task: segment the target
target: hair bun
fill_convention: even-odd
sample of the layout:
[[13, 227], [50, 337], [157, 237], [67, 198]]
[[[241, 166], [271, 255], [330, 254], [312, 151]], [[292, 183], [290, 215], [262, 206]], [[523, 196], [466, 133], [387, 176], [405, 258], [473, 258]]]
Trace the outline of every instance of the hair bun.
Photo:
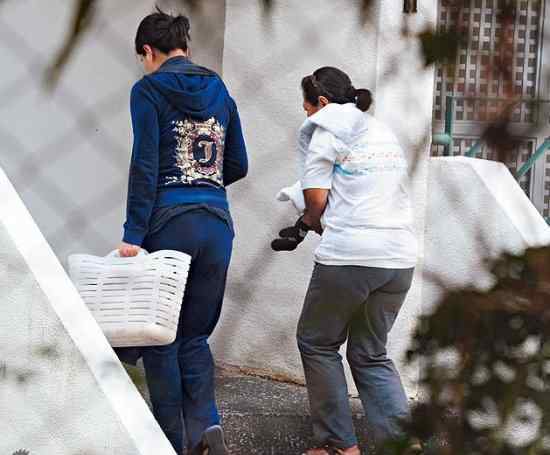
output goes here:
[[301, 84], [305, 101], [314, 106], [318, 106], [320, 95], [326, 98], [330, 103], [345, 104], [354, 103], [361, 111], [367, 111], [372, 103], [372, 96], [370, 91], [366, 89], [355, 89], [351, 80], [347, 74], [338, 68], [332, 67], [322, 67], [315, 71], [312, 76], [308, 76], [304, 77]]
[[366, 89], [356, 89], [355, 94], [356, 99], [355, 101], [356, 105], [360, 110], [364, 112], [368, 111], [372, 103], [373, 99], [370, 90]]
[[182, 15], [178, 15], [178, 16], [173, 17], [172, 22], [173, 25], [181, 24], [187, 27], [190, 23], [188, 18], [186, 16]]
[[167, 54], [173, 50], [180, 49], [184, 51], [188, 50], [190, 23], [188, 18], [182, 14], [175, 16], [163, 12], [157, 5], [155, 11], [144, 18], [139, 24], [135, 39], [135, 45], [136, 53], [140, 55], [145, 55], [144, 46], [147, 45], [157, 49], [161, 52]]
[[190, 36], [189, 32], [190, 28], [190, 22], [188, 18], [186, 16], [182, 15], [178, 15], [178, 16], [173, 17], [171, 22], [170, 24], [170, 28], [176, 27], [177, 28], [179, 33], [182, 33], [185, 37], [186, 39], [190, 41]]
[[357, 91], [351, 84], [347, 91], [347, 98], [349, 98], [350, 102], [355, 102], [356, 100], [357, 95]]

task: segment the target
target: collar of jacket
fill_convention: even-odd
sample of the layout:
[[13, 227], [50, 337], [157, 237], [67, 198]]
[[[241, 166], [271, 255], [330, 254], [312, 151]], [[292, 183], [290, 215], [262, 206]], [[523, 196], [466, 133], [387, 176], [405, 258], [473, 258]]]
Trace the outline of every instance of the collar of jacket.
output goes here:
[[155, 73], [180, 73], [190, 75], [213, 76], [217, 76], [217, 73], [207, 68], [194, 64], [191, 60], [186, 57], [182, 56], [176, 56], [168, 59], [159, 67]]

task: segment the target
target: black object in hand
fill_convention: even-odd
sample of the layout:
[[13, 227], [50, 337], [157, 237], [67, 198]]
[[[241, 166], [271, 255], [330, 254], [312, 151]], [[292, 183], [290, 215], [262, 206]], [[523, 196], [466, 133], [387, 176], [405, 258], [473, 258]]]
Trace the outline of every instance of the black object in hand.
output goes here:
[[294, 251], [300, 243], [304, 240], [307, 234], [312, 228], [303, 222], [303, 217], [300, 217], [294, 226], [288, 227], [280, 231], [279, 238], [272, 241], [271, 246], [274, 251]]

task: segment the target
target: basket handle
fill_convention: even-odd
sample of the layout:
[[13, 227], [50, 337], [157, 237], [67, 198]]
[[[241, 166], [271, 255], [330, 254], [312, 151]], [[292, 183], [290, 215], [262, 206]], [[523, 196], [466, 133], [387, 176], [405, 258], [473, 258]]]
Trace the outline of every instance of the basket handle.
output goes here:
[[[118, 249], [114, 249], [116, 250], [111, 251], [106, 257], [121, 257]], [[148, 255], [148, 253], [145, 249], [141, 248], [139, 251], [137, 256], [143, 256]]]

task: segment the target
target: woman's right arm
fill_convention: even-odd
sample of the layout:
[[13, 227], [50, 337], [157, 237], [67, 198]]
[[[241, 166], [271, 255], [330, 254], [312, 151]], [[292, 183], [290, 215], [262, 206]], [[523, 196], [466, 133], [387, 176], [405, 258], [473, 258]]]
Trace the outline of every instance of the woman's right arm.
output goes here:
[[307, 151], [305, 162], [304, 172], [301, 182], [302, 187], [306, 204], [306, 208], [303, 221], [319, 234], [322, 230], [320, 221], [327, 205], [329, 192], [332, 187], [332, 183], [337, 153], [334, 144], [334, 136], [326, 130], [319, 127], [315, 130]]
[[131, 94], [130, 104], [134, 139], [129, 173], [126, 221], [124, 225], [123, 243], [140, 246], [148, 231], [151, 214], [156, 199], [159, 161], [159, 121], [156, 105], [150, 94], [143, 84], [143, 80], [134, 85]]

